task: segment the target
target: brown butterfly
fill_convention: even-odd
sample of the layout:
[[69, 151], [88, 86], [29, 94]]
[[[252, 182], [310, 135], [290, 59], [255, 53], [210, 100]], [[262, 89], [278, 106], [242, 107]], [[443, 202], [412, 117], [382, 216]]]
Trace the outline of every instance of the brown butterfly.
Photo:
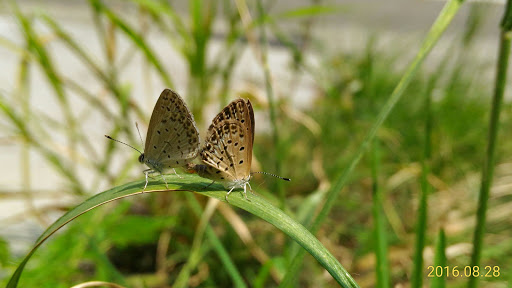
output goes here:
[[[204, 146], [199, 154], [203, 164], [195, 165], [189, 163], [189, 169], [193, 172], [197, 172], [199, 176], [220, 182], [229, 190], [225, 197], [228, 202], [228, 196], [235, 188], [243, 188], [244, 197], [247, 199], [247, 185], [252, 193], [252, 189], [249, 183], [252, 176], [250, 171], [251, 167], [255, 125], [254, 112], [250, 101], [243, 99], [237, 99], [228, 104], [213, 120], [208, 130]], [[289, 179], [280, 177], [269, 173], [265, 173], [281, 178], [285, 180], [290, 181]]]
[[[138, 159], [140, 163], [146, 164], [149, 168], [143, 171], [146, 177], [145, 189], [148, 183], [148, 174], [156, 172], [162, 174], [167, 170], [185, 166], [196, 157], [199, 151], [199, 134], [193, 116], [183, 100], [177, 93], [169, 89], [164, 89], [156, 103], [149, 123], [144, 151], [143, 153], [133, 147], [128, 145], [141, 153]], [[106, 135], [105, 136], [110, 139], [125, 144]], [[166, 185], [167, 188], [167, 181], [162, 177]]]

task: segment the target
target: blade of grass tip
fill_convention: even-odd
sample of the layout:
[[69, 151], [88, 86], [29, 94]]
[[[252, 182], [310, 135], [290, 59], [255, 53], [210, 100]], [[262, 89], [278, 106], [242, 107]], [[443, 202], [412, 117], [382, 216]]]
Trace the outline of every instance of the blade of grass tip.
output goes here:
[[[224, 268], [233, 281], [234, 287], [238, 287], [242, 288], [247, 287], [239, 271], [236, 267], [229, 255], [226, 249], [215, 233], [213, 229], [208, 225], [206, 228], [206, 232], [208, 239], [212, 245], [214, 250], [224, 266]], [[194, 195], [188, 193], [184, 193], [193, 211], [197, 217], [200, 217], [202, 213], [202, 209]]]
[[[263, 67], [265, 86], [267, 96], [269, 105], [269, 111], [272, 128], [272, 136], [274, 144], [276, 157], [275, 166], [275, 172], [277, 175], [281, 175], [281, 165], [284, 153], [278, 132], [278, 128], [276, 112], [276, 106], [273, 87], [272, 86], [272, 78], [268, 61], [267, 38], [264, 25], [261, 25], [261, 37], [260, 48], [261, 64]], [[282, 181], [276, 181], [278, 193], [280, 201], [280, 208], [285, 209], [286, 197], [284, 187]], [[266, 13], [263, 9], [263, 5], [261, 0], [257, 0], [257, 4], [259, 17], [263, 18]]]
[[190, 278], [190, 274], [194, 268], [198, 265], [202, 257], [201, 252], [201, 244], [203, 241], [206, 228], [208, 225], [208, 223], [216, 209], [219, 203], [218, 199], [210, 198], [208, 201], [205, 209], [201, 216], [198, 226], [194, 234], [193, 242], [190, 250], [190, 254], [188, 259], [184, 266], [177, 277], [173, 287], [180, 288], [186, 287]]
[[379, 139], [374, 139], [372, 147], [372, 166], [373, 190], [373, 208], [372, 206], [374, 221], [375, 244], [376, 264], [377, 287], [384, 287], [382, 288], [390, 287], [390, 272], [387, 252], [387, 236], [385, 224], [385, 217], [382, 205], [382, 193], [380, 188], [378, 179], [380, 164], [380, 154]]
[[[45, 230], [41, 236], [37, 239], [35, 244], [19, 265], [11, 277], [6, 287], [9, 288], [13, 288], [17, 287], [20, 278], [26, 264], [38, 248], [51, 236], [68, 223], [83, 214], [95, 208], [110, 202], [127, 197], [142, 194], [141, 189], [146, 181], [138, 181], [119, 186], [95, 195], [67, 212]], [[150, 190], [157, 187], [161, 189], [165, 185], [160, 185], [148, 184], [148, 189], [145, 193], [154, 192], [159, 192], [170, 191], [168, 190]], [[172, 191], [184, 191], [179, 186], [169, 183], [171, 189], [176, 188]]]
[[434, 78], [430, 81], [425, 94], [425, 111], [426, 115], [425, 120], [425, 126], [424, 151], [422, 162], [421, 185], [421, 193], [418, 206], [418, 213], [416, 227], [416, 240], [415, 245], [412, 275], [411, 283], [412, 287], [422, 287], [424, 271], [423, 266], [423, 252], [425, 244], [425, 240], [427, 231], [428, 205], [428, 196], [430, 192], [430, 186], [428, 182], [428, 176], [430, 172], [431, 144], [432, 122], [431, 96], [437, 78], [435, 75]]
[[[350, 275], [327, 249], [303, 226], [292, 219], [281, 210], [273, 206], [264, 199], [257, 196], [251, 196], [248, 202], [241, 194], [237, 193], [229, 197], [229, 204], [236, 206], [249, 212], [257, 216], [270, 223], [296, 241], [316, 259], [333, 277], [342, 287], [359, 287]], [[212, 185], [210, 189], [220, 189], [215, 191], [205, 190], [203, 187], [211, 183], [202, 181], [201, 185], [185, 186], [181, 187], [196, 191], [205, 191], [198, 194], [218, 199], [225, 202], [225, 196], [226, 192], [221, 185], [216, 184]], [[185, 175], [189, 179], [202, 179], [194, 175]]]
[[119, 17], [100, 1], [96, 0], [91, 0], [100, 10], [111, 21], [121, 29], [129, 39], [131, 39], [134, 44], [141, 49], [148, 61], [155, 67], [165, 84], [169, 87], [174, 87], [173, 82], [164, 68], [160, 63], [164, 63], [159, 60], [154, 52], [147, 43], [142, 36], [137, 33], [134, 29]]
[[[512, 0], [508, 0], [506, 6], [503, 18], [501, 24], [501, 31], [499, 49], [497, 61], [497, 67], [496, 78], [489, 125], [487, 148], [484, 164], [482, 168], [481, 184], [478, 202], [476, 225], [474, 232], [473, 243], [473, 249], [470, 263], [471, 267], [479, 267], [485, 232], [485, 227], [487, 208], [490, 188], [492, 183], [494, 169], [495, 153], [498, 132], [501, 107], [507, 79], [507, 73], [511, 43], [512, 21]], [[477, 287], [478, 283], [478, 277], [469, 277], [468, 287], [473, 288]]]
[[[403, 94], [404, 91], [414, 76], [420, 65], [431, 50], [450, 23], [464, 1], [462, 0], [452, 0], [447, 2], [426, 36], [420, 49], [413, 61], [409, 66], [405, 73], [380, 112], [376, 120], [357, 151], [350, 162], [348, 167], [344, 170], [341, 176], [337, 177], [335, 182], [327, 194], [327, 198], [311, 229], [311, 233], [316, 233], [327, 216], [339, 193], [345, 185], [351, 173], [360, 160], [367, 147], [376, 134], [376, 133]], [[295, 257], [288, 269], [287, 273], [280, 287], [289, 287], [293, 280], [298, 277], [298, 273], [305, 253], [301, 251]]]
[[[433, 267], [446, 267], [446, 262], [447, 262], [445, 253], [446, 245], [445, 233], [442, 227], [439, 231], [436, 242], [435, 252], [434, 259], [434, 263]], [[446, 275], [444, 274], [438, 278], [437, 276], [432, 278], [430, 284], [430, 288], [445, 288], [446, 282]]]

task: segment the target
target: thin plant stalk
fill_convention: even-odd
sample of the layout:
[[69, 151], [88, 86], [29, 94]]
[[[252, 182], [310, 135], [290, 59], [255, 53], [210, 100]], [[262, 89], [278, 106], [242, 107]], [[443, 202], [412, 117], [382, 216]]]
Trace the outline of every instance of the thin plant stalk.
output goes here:
[[[479, 267], [481, 260], [481, 254], [483, 246], [487, 208], [490, 188], [492, 183], [494, 169], [495, 153], [499, 124], [500, 112], [504, 94], [507, 76], [508, 63], [511, 45], [512, 29], [512, 0], [508, 0], [506, 6], [504, 16], [501, 23], [501, 31], [499, 49], [497, 61], [497, 71], [490, 118], [486, 155], [482, 171], [480, 192], [479, 194], [476, 224], [473, 240], [473, 249], [471, 258], [470, 267]], [[477, 287], [479, 277], [469, 277], [468, 287], [473, 288]]]
[[372, 206], [374, 221], [375, 246], [376, 262], [377, 287], [386, 288], [390, 287], [390, 275], [389, 262], [387, 256], [387, 235], [385, 227], [385, 216], [382, 205], [383, 196], [379, 184], [378, 178], [380, 167], [380, 148], [378, 139], [375, 139], [373, 143], [372, 156], [372, 167], [371, 165], [373, 183], [372, 187], [373, 197], [373, 208]]
[[[411, 63], [400, 81], [383, 107], [373, 125], [347, 167], [340, 176], [336, 178], [334, 184], [327, 193], [327, 198], [323, 205], [310, 230], [313, 234], [317, 232], [328, 215], [338, 195], [346, 184], [350, 175], [362, 157], [368, 146], [385, 120], [389, 115], [411, 81], [425, 58], [437, 42], [440, 37], [451, 22], [464, 1], [462, 0], [452, 0], [446, 3], [435, 22], [434, 22], [413, 62]], [[305, 254], [305, 250], [300, 250], [288, 267], [285, 277], [281, 283], [280, 287], [288, 287], [298, 275], [302, 260]]]
[[428, 204], [428, 196], [430, 192], [430, 186], [428, 182], [428, 176], [430, 172], [431, 146], [432, 122], [431, 95], [437, 79], [437, 77], [433, 77], [429, 83], [425, 97], [425, 112], [426, 110], [425, 125], [424, 152], [422, 161], [421, 186], [421, 192], [418, 205], [418, 213], [416, 227], [416, 238], [414, 254], [412, 277], [411, 283], [411, 287], [422, 287], [424, 271], [423, 266], [423, 252], [425, 245], [425, 240], [427, 232]]
[[[436, 242], [436, 245], [434, 259], [434, 267], [446, 267], [447, 261], [445, 253], [446, 245], [446, 239], [444, 229], [440, 228]], [[443, 276], [431, 278], [430, 288], [445, 288], [446, 284], [446, 278], [444, 274]]]

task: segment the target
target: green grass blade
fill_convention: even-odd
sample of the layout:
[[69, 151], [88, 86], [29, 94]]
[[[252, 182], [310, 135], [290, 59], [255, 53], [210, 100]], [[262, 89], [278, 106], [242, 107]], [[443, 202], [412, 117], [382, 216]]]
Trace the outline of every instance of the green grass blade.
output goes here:
[[[334, 278], [343, 287], [359, 287], [356, 283], [331, 253], [304, 227], [292, 219], [282, 211], [275, 207], [259, 196], [254, 195], [250, 195], [250, 201], [245, 200], [240, 193], [233, 193], [229, 199], [231, 204], [247, 211], [259, 217], [273, 225], [296, 241], [316, 258], [320, 263]], [[131, 196], [142, 194], [140, 191], [144, 184], [144, 181], [136, 181], [119, 186], [98, 194], [90, 198], [69, 211], [50, 226], [38, 239], [32, 249], [20, 264], [12, 276], [6, 288], [16, 288], [22, 272], [27, 262], [41, 244], [52, 235], [66, 224], [81, 215], [97, 207], [112, 201]], [[204, 188], [210, 183], [195, 175], [182, 175], [183, 179], [178, 179], [174, 176], [165, 176], [168, 180], [170, 189], [175, 191], [155, 190], [158, 189], [163, 189], [164, 185], [155, 181], [151, 181], [148, 185], [146, 193], [155, 192], [198, 191], [205, 191], [196, 193], [224, 201], [226, 192], [221, 185], [211, 185], [208, 191]], [[180, 181], [173, 184], [172, 181]]]
[[[507, 77], [508, 64], [511, 44], [512, 18], [512, 0], [508, 0], [502, 23], [502, 28], [497, 63], [497, 71], [489, 125], [486, 154], [482, 171], [481, 184], [478, 202], [476, 225], [473, 240], [473, 248], [470, 265], [472, 267], [479, 267], [480, 263], [485, 231], [486, 216], [488, 203], [489, 193], [493, 178], [495, 154], [498, 131], [501, 106], [503, 99]], [[468, 287], [472, 288], [477, 287], [478, 277], [471, 277], [468, 283]]]
[[390, 287], [390, 272], [387, 253], [387, 236], [385, 224], [385, 216], [382, 205], [383, 201], [383, 196], [379, 184], [378, 178], [380, 163], [380, 149], [378, 140], [375, 140], [373, 145], [372, 154], [372, 163], [373, 193], [373, 209], [375, 241], [376, 267], [377, 283], [377, 287], [381, 287], [385, 288]]
[[431, 80], [425, 95], [425, 109], [426, 113], [425, 124], [424, 152], [422, 161], [421, 186], [421, 194], [419, 200], [417, 221], [416, 224], [416, 237], [411, 284], [412, 287], [422, 287], [424, 271], [423, 266], [423, 252], [425, 244], [425, 240], [427, 231], [428, 205], [428, 196], [430, 192], [430, 185], [428, 181], [428, 176], [430, 172], [431, 144], [432, 124], [431, 99], [432, 91], [438, 78], [435, 75]]
[[[446, 245], [446, 240], [445, 236], [444, 229], [441, 228], [438, 234], [435, 250], [434, 261], [434, 267], [446, 267], [446, 262], [447, 262], [445, 253]], [[431, 279], [430, 288], [445, 288], [446, 282], [446, 278], [444, 273], [442, 277], [435, 277]]]
[[[360, 160], [363, 154], [381, 126], [403, 94], [403, 93], [417, 71], [420, 65], [431, 50], [450, 23], [464, 1], [462, 0], [452, 0], [447, 2], [443, 9], [429, 31], [419, 51], [413, 61], [409, 66], [405, 73], [378, 115], [376, 120], [357, 151], [354, 155], [349, 165], [343, 172], [341, 176], [337, 177], [333, 185], [327, 195], [327, 199], [324, 204], [312, 227], [311, 232], [316, 233], [327, 216], [335, 201], [339, 193], [345, 185], [351, 173]], [[289, 266], [288, 271], [280, 287], [288, 287], [293, 280], [298, 277], [299, 270], [304, 254], [301, 250]]]

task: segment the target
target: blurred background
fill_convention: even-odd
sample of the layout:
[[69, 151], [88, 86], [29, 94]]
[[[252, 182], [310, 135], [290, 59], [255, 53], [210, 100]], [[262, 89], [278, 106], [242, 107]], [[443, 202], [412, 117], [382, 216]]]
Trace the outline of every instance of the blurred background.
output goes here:
[[[4, 284], [40, 234], [62, 214], [96, 193], [144, 177], [135, 151], [105, 139], [104, 133], [142, 149], [134, 122], [138, 122], [144, 139], [153, 107], [161, 91], [168, 86], [180, 94], [192, 110], [202, 136], [215, 114], [234, 98], [249, 98], [254, 105], [257, 119], [252, 171], [266, 171], [294, 179], [288, 184], [269, 177], [255, 177], [251, 182], [253, 190], [307, 226], [322, 203], [324, 195], [348, 164], [382, 107], [417, 52], [426, 33], [444, 5], [443, 1], [219, 1], [68, 1], [3, 1], [0, 5], [0, 164], [0, 278]], [[392, 287], [409, 287], [413, 257], [426, 132], [426, 116], [430, 116], [429, 207], [424, 256], [424, 285], [429, 285], [427, 266], [433, 263], [435, 240], [440, 227], [446, 232], [446, 256], [449, 267], [469, 265], [481, 171], [484, 160], [503, 1], [466, 3], [410, 84], [402, 98], [377, 134], [380, 163], [377, 177], [387, 236], [390, 282]], [[108, 204], [78, 218], [51, 239], [35, 255], [22, 275], [20, 287], [67, 287], [89, 280], [111, 281], [129, 287], [172, 287], [189, 256], [200, 216], [195, 203], [204, 208], [207, 197], [176, 192], [163, 195], [145, 195]], [[372, 159], [369, 151], [357, 166], [317, 236], [363, 288], [376, 286], [374, 220], [372, 214]], [[298, 247], [278, 229], [248, 213], [221, 203], [209, 222], [249, 287], [277, 287]], [[508, 88], [502, 112], [494, 179], [491, 194], [482, 264], [500, 267], [501, 276], [481, 279], [481, 287], [507, 287], [512, 279], [512, 205], [511, 94]], [[201, 239], [200, 259], [185, 283], [190, 287], [232, 287], [231, 278], [212, 248], [215, 244], [206, 238]], [[310, 256], [306, 256], [295, 286], [300, 287], [337, 287], [335, 280]], [[449, 287], [464, 287], [467, 278], [449, 278]]]

